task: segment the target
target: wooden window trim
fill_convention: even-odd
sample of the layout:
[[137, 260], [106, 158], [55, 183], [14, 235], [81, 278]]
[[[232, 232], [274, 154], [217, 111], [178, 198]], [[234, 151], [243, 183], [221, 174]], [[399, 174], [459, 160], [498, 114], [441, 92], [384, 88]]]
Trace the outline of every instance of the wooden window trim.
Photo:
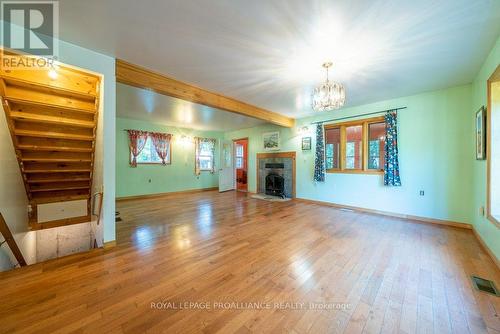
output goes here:
[[[353, 174], [384, 175], [384, 170], [380, 170], [368, 169], [368, 134], [370, 124], [384, 122], [385, 120], [384, 116], [370, 118], [345, 122], [335, 123], [325, 125], [324, 140], [326, 146], [326, 130], [340, 128], [340, 138], [339, 161], [339, 168], [335, 169], [327, 169], [326, 173]], [[359, 126], [362, 125], [362, 153], [361, 157], [362, 161], [362, 169], [346, 169], [346, 159], [345, 155], [346, 145], [346, 127]]]
[[492, 214], [491, 205], [491, 157], [492, 135], [491, 130], [492, 126], [491, 121], [492, 117], [491, 112], [492, 114], [492, 89], [491, 87], [493, 83], [500, 81], [500, 64], [492, 74], [487, 81], [487, 92], [486, 125], [487, 136], [486, 143], [487, 176], [487, 181], [486, 188], [487, 186], [486, 203], [486, 217], [488, 221], [489, 221], [497, 227], [500, 228], [500, 221], [497, 217]]

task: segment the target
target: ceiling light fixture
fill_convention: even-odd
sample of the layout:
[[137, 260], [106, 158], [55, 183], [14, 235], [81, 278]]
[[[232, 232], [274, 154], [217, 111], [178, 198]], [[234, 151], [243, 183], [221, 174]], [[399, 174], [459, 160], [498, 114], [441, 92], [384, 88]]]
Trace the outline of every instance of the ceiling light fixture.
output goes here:
[[326, 70], [326, 81], [322, 84], [314, 89], [312, 96], [312, 106], [313, 110], [318, 111], [329, 111], [334, 109], [338, 109], [344, 105], [345, 101], [345, 89], [343, 85], [339, 83], [329, 81], [329, 68], [334, 64], [331, 62], [326, 62], [322, 65]]

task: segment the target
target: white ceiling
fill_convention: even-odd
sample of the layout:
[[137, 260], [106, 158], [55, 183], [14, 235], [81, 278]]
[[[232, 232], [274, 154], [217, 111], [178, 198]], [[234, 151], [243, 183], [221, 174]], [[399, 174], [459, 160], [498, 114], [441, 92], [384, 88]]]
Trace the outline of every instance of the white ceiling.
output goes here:
[[137, 88], [122, 84], [117, 84], [116, 101], [117, 99], [117, 116], [127, 118], [142, 120], [166, 125], [200, 130], [223, 131], [229, 131], [257, 126], [266, 122], [252, 118], [209, 107], [156, 93], [152, 91]]
[[218, 0], [214, 1], [166, 0], [65, 0], [60, 2], [60, 36], [65, 40], [160, 72], [178, 79], [288, 116], [297, 117], [312, 113], [310, 106], [310, 92], [313, 86], [323, 80], [322, 61], [331, 60], [335, 63], [330, 77], [346, 85], [348, 106], [357, 105], [471, 82], [500, 33], [500, 0], [344, 0], [340, 1], [298, 0]]

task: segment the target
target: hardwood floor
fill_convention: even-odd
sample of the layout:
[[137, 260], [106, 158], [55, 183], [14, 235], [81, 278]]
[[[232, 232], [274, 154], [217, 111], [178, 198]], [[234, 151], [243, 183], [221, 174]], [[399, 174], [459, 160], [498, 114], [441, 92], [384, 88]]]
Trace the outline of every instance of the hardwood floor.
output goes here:
[[117, 202], [123, 221], [117, 224], [117, 247], [67, 257], [0, 274], [0, 332], [79, 333], [138, 333], [143, 332], [192, 333], [196, 332], [247, 333], [251, 332], [330, 333], [500, 333], [500, 298], [481, 293], [472, 288], [469, 275], [475, 274], [493, 280], [500, 286], [500, 273], [469, 230], [416, 223], [400, 219], [343, 210], [295, 201], [273, 203], [252, 199], [241, 193], [206, 192], [151, 199]]

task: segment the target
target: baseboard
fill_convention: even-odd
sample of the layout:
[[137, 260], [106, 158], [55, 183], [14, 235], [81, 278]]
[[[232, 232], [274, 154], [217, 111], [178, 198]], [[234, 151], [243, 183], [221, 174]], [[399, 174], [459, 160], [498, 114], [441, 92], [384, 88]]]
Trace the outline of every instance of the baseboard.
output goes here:
[[472, 229], [475, 236], [479, 242], [484, 251], [488, 254], [499, 270], [500, 270], [500, 261], [495, 255], [492, 251], [487, 245], [475, 228]]
[[313, 200], [301, 198], [297, 198], [294, 200], [302, 202], [332, 207], [340, 209], [347, 209], [366, 213], [375, 214], [393, 217], [405, 219], [420, 222], [454, 227], [468, 229], [473, 229], [471, 224], [450, 221], [430, 218], [410, 215], [396, 213], [378, 210], [364, 208], [339, 204], [323, 201]]
[[116, 240], [111, 241], [105, 242], [104, 241], [103, 247], [104, 249], [108, 249], [112, 248], [116, 246]]
[[211, 187], [209, 188], [191, 189], [187, 190], [172, 192], [168, 192], [152, 194], [138, 195], [122, 197], [118, 197], [117, 196], [116, 201], [122, 201], [140, 199], [156, 198], [159, 197], [170, 196], [180, 194], [196, 193], [201, 192], [218, 190], [218, 187]]

